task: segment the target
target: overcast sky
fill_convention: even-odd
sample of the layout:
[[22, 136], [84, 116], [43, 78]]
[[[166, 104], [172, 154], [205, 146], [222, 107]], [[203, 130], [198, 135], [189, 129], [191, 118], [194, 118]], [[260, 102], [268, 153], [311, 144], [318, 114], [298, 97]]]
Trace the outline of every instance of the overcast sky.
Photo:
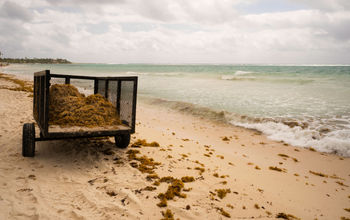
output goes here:
[[350, 64], [350, 0], [0, 0], [0, 51], [7, 57], [37, 57], [66, 58], [74, 62], [114, 63], [243, 63]]

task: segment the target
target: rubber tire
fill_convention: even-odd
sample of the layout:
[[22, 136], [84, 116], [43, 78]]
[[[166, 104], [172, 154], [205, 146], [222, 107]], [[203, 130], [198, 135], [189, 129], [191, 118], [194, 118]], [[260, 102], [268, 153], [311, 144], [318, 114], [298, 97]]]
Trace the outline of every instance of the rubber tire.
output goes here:
[[123, 148], [121, 149], [127, 148], [130, 143], [130, 136], [132, 135], [128, 134], [120, 134], [115, 136], [115, 145], [119, 148]]
[[34, 123], [27, 123], [23, 125], [22, 148], [22, 155], [25, 157], [34, 157], [35, 155], [35, 130]]

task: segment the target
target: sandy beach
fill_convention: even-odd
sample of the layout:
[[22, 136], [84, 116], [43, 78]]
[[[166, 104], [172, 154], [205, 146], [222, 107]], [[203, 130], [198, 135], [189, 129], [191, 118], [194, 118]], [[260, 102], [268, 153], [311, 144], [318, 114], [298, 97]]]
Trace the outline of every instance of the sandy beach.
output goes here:
[[[32, 158], [25, 158], [21, 156], [23, 123], [34, 122], [32, 114], [32, 98], [28, 92], [10, 90], [17, 87], [16, 84], [0, 77], [0, 219], [159, 219], [166, 218], [166, 211], [170, 210], [176, 219], [274, 219], [278, 217], [284, 219], [350, 219], [350, 159], [331, 154], [320, 153], [311, 149], [297, 148], [284, 143], [269, 140], [259, 132], [212, 121], [166, 108], [139, 102], [137, 108], [137, 121], [136, 132], [132, 137], [132, 144], [143, 139], [148, 143], [157, 142], [160, 146], [149, 146], [145, 143], [131, 145], [126, 149], [116, 149], [113, 138], [101, 140], [90, 139], [36, 142], [36, 156]], [[180, 185], [179, 190], [166, 201], [167, 207], [161, 207], [162, 198], [175, 188], [175, 182]], [[141, 170], [142, 164], [146, 164], [147, 170]]]

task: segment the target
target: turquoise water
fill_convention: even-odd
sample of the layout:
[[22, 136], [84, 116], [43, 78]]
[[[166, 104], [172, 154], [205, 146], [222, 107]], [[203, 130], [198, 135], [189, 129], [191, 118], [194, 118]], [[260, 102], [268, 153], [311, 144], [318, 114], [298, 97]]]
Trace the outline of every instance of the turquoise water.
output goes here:
[[93, 75], [109, 76], [122, 75], [139, 75], [139, 100], [151, 102], [155, 104], [164, 105], [186, 112], [229, 122], [236, 125], [261, 130], [270, 138], [276, 140], [281, 140], [294, 145], [304, 147], [311, 147], [324, 152], [334, 152], [344, 156], [350, 156], [350, 66], [287, 66], [221, 65], [161, 65], [127, 64], [123, 65], [113, 64], [89, 64], [47, 65], [36, 64], [32, 65], [11, 65], [0, 69], [1, 72], [13, 73], [25, 77], [32, 78], [33, 72], [48, 69], [55, 73], [62, 74]]

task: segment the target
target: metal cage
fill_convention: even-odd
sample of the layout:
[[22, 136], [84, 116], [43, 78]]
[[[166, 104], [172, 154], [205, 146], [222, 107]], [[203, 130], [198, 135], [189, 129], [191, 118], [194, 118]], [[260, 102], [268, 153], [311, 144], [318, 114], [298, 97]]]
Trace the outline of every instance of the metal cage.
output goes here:
[[[73, 138], [86, 137], [115, 136], [119, 134], [131, 134], [135, 132], [137, 89], [138, 78], [136, 76], [120, 77], [104, 77], [82, 76], [71, 75], [51, 74], [49, 70], [34, 73], [34, 89], [33, 112], [34, 118], [40, 129], [40, 138], [35, 138], [35, 141], [55, 139]], [[111, 102], [116, 107], [117, 113], [123, 124], [120, 129], [110, 130], [96, 130], [68, 132], [50, 132], [49, 117], [49, 109], [50, 85], [59, 82], [69, 84], [73, 84], [77, 82], [88, 84], [92, 87], [93, 94], [99, 94], [103, 96]]]

